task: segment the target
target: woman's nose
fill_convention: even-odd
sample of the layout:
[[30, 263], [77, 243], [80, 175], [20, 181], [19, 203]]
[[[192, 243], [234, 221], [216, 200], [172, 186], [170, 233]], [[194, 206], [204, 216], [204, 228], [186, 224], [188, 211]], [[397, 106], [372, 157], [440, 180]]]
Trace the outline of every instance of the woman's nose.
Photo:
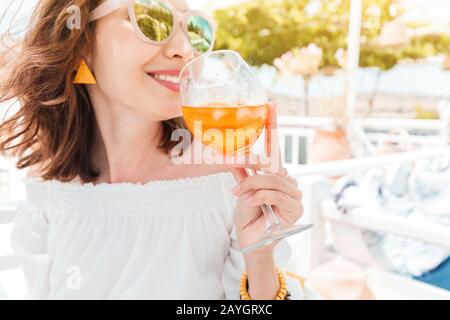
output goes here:
[[170, 42], [167, 43], [165, 47], [165, 54], [169, 59], [174, 58], [178, 58], [183, 60], [183, 62], [187, 62], [194, 57], [194, 51], [189, 40], [180, 27], [176, 30], [174, 35]]

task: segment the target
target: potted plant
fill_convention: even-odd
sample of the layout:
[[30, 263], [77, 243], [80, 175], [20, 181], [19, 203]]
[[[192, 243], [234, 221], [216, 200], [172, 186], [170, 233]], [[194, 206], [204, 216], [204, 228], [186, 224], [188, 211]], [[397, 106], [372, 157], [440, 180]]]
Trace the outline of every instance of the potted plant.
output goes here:
[[335, 66], [327, 65], [322, 68], [323, 75], [329, 77], [334, 76], [336, 71], [336, 67]]
[[444, 70], [450, 70], [450, 54], [446, 56], [443, 63], [443, 66], [442, 66]]
[[318, 73], [323, 54], [323, 50], [313, 43], [310, 43], [307, 47], [297, 48], [287, 52], [280, 57], [274, 60], [274, 65], [284, 74], [290, 74], [303, 77], [304, 83], [304, 98], [305, 114], [309, 116], [309, 84], [312, 77]]
[[350, 159], [352, 155], [350, 144], [347, 136], [346, 129], [348, 122], [348, 118], [343, 97], [331, 97], [323, 99], [320, 110], [321, 116], [325, 116], [333, 119], [331, 127], [316, 128], [314, 136], [308, 150], [308, 163], [314, 163]]

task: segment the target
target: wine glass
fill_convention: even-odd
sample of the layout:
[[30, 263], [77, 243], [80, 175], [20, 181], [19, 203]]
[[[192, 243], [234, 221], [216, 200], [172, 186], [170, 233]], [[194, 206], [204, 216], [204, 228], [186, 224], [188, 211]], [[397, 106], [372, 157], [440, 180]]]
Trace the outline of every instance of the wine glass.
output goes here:
[[[261, 135], [268, 119], [269, 109], [267, 98], [263, 87], [258, 78], [237, 52], [229, 50], [219, 50], [204, 54], [190, 61], [180, 72], [180, 92], [182, 100], [182, 111], [187, 127], [197, 140], [217, 151], [224, 155], [238, 156], [253, 153], [255, 147], [262, 144], [256, 142]], [[262, 209], [267, 227], [260, 240], [240, 250], [246, 253], [268, 245], [278, 240], [311, 228], [312, 224], [302, 225], [283, 226], [274, 213], [271, 205], [263, 205]], [[256, 170], [246, 169], [248, 176], [257, 174]], [[269, 134], [266, 130], [265, 134]]]

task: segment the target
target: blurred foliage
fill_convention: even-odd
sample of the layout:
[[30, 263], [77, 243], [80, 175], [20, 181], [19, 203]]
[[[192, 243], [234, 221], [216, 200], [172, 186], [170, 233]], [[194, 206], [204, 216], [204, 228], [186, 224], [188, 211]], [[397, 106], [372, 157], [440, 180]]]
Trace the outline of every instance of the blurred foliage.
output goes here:
[[375, 45], [362, 45], [360, 49], [360, 67], [377, 67], [382, 71], [386, 71], [392, 68], [396, 65], [399, 60], [401, 56], [401, 52], [394, 48], [380, 48]]
[[145, 35], [149, 38], [156, 41], [160, 41], [164, 40], [168, 37], [172, 30], [173, 26], [173, 17], [169, 9], [164, 7], [156, 6], [151, 6], [138, 4], [134, 4], [134, 7], [137, 23]]
[[450, 54], [450, 35], [442, 34], [430, 34], [413, 37], [409, 44], [398, 48], [382, 48], [369, 44], [364, 44], [361, 46], [360, 65], [362, 67], [377, 67], [383, 71], [389, 70], [397, 64], [400, 59], [412, 59], [414, 60], [437, 55], [442, 53], [445, 54]]
[[246, 60], [253, 65], [272, 64], [274, 59], [286, 52], [296, 47], [304, 47], [313, 42], [324, 49], [327, 54], [323, 57], [327, 62], [334, 59], [332, 51], [338, 47], [345, 45], [346, 26], [345, 21], [349, 0], [337, 1], [326, 1], [325, 7], [329, 7], [333, 4], [342, 2], [341, 6], [336, 4], [334, 10], [323, 10], [311, 16], [306, 13], [309, 0], [283, 0], [279, 1], [269, 0], [257, 0], [216, 11], [215, 15], [218, 25], [216, 49], [229, 49], [239, 51]]
[[[238, 51], [251, 65], [273, 64], [273, 60], [288, 51], [298, 47], [304, 47], [311, 43], [315, 43], [323, 49], [323, 60], [321, 66], [339, 66], [334, 55], [339, 48], [346, 48], [350, 4], [350, 0], [255, 0], [250, 2], [229, 7], [215, 12], [215, 18], [218, 23], [217, 40], [215, 49], [229, 49]], [[413, 38], [410, 44], [400, 48], [379, 48], [372, 41], [379, 35], [384, 24], [398, 17], [402, 13], [396, 8], [393, 0], [363, 0], [362, 44], [361, 49], [361, 67], [377, 67], [381, 70], [390, 70], [400, 59], [407, 58], [415, 59], [433, 55], [443, 52], [450, 52], [450, 35], [427, 35]]]
[[433, 111], [426, 110], [422, 107], [423, 106], [419, 104], [415, 106], [416, 118], [417, 119], [428, 120], [432, 120], [439, 119], [439, 114]]
[[203, 18], [199, 17], [190, 17], [188, 21], [188, 32], [191, 42], [196, 49], [200, 52], [207, 52], [211, 45], [213, 32], [212, 28], [209, 28], [210, 24], [206, 22]]
[[408, 46], [404, 48], [402, 54], [402, 58], [406, 58], [417, 59], [436, 55], [441, 53], [446, 54], [450, 54], [450, 35], [446, 34], [426, 34], [428, 35], [417, 36], [413, 38]]
[[[324, 51], [322, 66], [338, 66], [335, 56], [337, 49], [346, 47], [349, 14], [350, 0], [319, 0], [315, 1], [303, 0], [257, 0], [216, 11], [215, 16], [218, 25], [216, 49], [229, 49], [239, 51], [246, 60], [253, 65], [272, 64], [274, 59], [286, 52], [296, 47], [303, 47], [315, 42]], [[395, 18], [388, 10], [392, 0], [364, 0], [364, 13], [362, 29], [363, 39], [371, 39], [379, 34], [383, 24]]]

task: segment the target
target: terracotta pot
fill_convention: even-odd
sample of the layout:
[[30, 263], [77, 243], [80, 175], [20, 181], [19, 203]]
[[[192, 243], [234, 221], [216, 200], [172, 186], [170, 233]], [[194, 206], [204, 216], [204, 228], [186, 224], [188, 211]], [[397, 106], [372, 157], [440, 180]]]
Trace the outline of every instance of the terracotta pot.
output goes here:
[[326, 76], [334, 76], [336, 69], [335, 67], [331, 66], [326, 66], [322, 68], [323, 75]]
[[308, 163], [314, 163], [331, 161], [348, 159], [352, 158], [350, 145], [348, 140], [346, 134], [345, 130], [328, 131], [320, 129], [316, 129], [314, 137], [308, 151]]
[[444, 60], [442, 68], [443, 66], [443, 69], [448, 70], [450, 70], [450, 55], [447, 55], [445, 59]]

